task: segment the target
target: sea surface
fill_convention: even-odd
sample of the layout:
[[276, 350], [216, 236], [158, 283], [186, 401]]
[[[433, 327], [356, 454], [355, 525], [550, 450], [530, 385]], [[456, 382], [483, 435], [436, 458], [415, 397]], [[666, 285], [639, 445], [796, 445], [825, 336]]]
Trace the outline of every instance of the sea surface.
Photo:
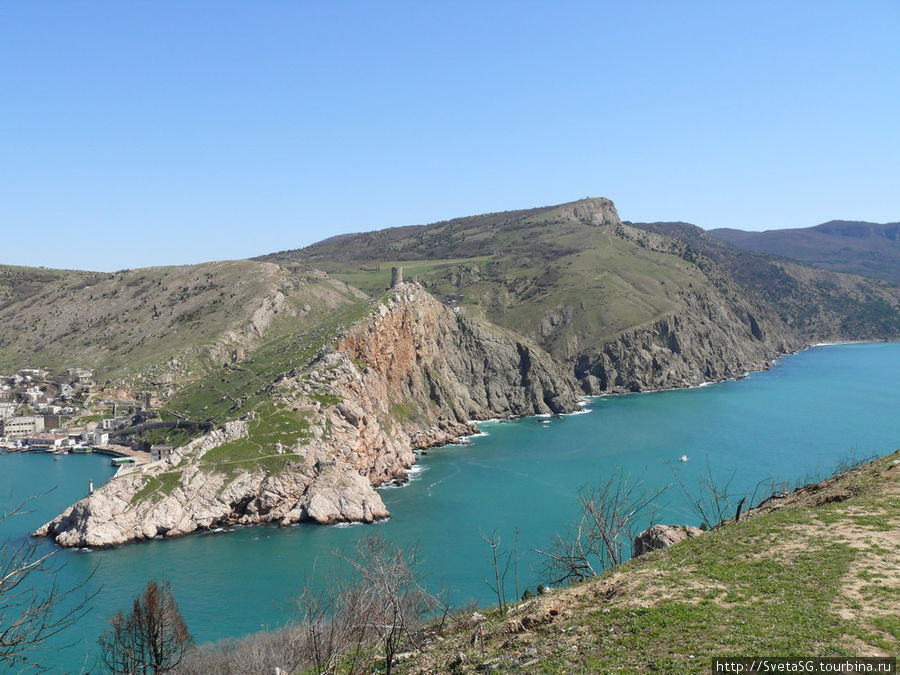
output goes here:
[[[500, 536], [503, 550], [518, 551], [518, 593], [540, 582], [541, 558], [531, 549], [544, 548], [576, 518], [578, 490], [601, 485], [619, 471], [651, 492], [669, 486], [656, 503], [657, 522], [700, 524], [678, 482], [695, 492], [706, 479], [729, 488], [733, 506], [742, 495], [755, 502], [777, 490], [826, 477], [844, 460], [887, 454], [900, 446], [900, 342], [819, 346], [781, 359], [769, 370], [742, 379], [685, 390], [587, 399], [583, 414], [485, 423], [470, 445], [431, 449], [420, 461], [408, 486], [383, 489], [381, 494], [393, 518], [371, 526], [260, 526], [137, 544], [101, 551], [60, 551], [53, 559], [63, 588], [84, 581], [94, 596], [91, 614], [53, 643], [72, 647], [39, 655], [39, 660], [63, 672], [76, 672], [96, 654], [96, 641], [111, 614], [126, 609], [151, 577], [169, 579], [189, 629], [200, 643], [280, 626], [289, 621], [292, 600], [311, 577], [321, 584], [349, 571], [334, 553], [350, 554], [358, 539], [374, 533], [401, 546], [416, 546], [427, 586], [448, 589], [453, 604], [491, 603], [493, 592], [483, 580], [491, 575], [490, 551], [483, 537]], [[0, 541], [10, 536], [12, 545], [86, 493], [89, 480], [99, 486], [114, 473], [107, 457], [0, 454], [0, 517], [28, 497], [24, 512], [0, 522]], [[513, 570], [506, 585], [510, 597], [516, 592]]]

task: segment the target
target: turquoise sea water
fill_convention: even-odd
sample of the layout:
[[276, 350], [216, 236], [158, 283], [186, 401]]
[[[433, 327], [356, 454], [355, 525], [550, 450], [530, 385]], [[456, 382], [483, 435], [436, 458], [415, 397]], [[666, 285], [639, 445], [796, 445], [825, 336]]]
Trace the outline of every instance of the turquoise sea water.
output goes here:
[[[520, 590], [538, 583], [538, 556], [529, 549], [545, 547], [577, 515], [576, 496], [580, 487], [602, 483], [618, 466], [650, 489], [673, 483], [674, 470], [690, 488], [697, 487], [709, 469], [720, 483], [732, 478], [731, 492], [738, 496], [768, 487], [771, 481], [789, 483], [826, 476], [843, 457], [889, 453], [900, 446], [900, 343], [822, 346], [779, 360], [770, 371], [752, 374], [745, 379], [688, 390], [589, 399], [587, 414], [482, 424], [486, 435], [474, 438], [471, 446], [452, 446], [429, 451], [410, 485], [381, 491], [393, 518], [378, 525], [343, 527], [300, 526], [283, 529], [265, 526], [131, 545], [114, 550], [85, 552], [63, 551], [55, 557], [66, 565], [59, 578], [64, 587], [98, 567], [88, 586], [99, 589], [91, 614], [57, 643], [76, 641], [75, 647], [41, 657], [64, 671], [78, 671], [105, 626], [106, 618], [129, 605], [151, 576], [169, 578], [188, 626], [199, 642], [215, 640], [285, 623], [290, 601], [313, 571], [331, 570], [335, 549], [349, 550], [360, 537], [373, 532], [400, 545], [417, 544], [429, 585], [448, 587], [455, 605], [471, 599], [487, 605], [492, 593], [482, 579], [490, 574], [489, 550], [481, 538], [495, 530], [511, 548], [518, 528]], [[99, 484], [113, 474], [107, 457], [68, 455], [56, 461], [49, 455], [0, 454], [0, 515], [26, 496], [53, 491], [29, 503], [28, 512], [0, 523], [0, 537], [23, 537], [84, 493], [89, 479]], [[660, 499], [661, 522], [699, 523], [676, 486]]]

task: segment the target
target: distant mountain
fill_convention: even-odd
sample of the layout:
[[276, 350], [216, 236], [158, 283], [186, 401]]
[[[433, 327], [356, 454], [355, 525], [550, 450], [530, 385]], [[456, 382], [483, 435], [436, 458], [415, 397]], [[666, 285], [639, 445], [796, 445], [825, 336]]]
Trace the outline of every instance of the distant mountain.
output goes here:
[[825, 269], [900, 282], [900, 222], [882, 224], [858, 221], [833, 220], [810, 228], [771, 230], [760, 232], [751, 232], [728, 228], [710, 229], [710, 234], [744, 250], [763, 252], [790, 258]]

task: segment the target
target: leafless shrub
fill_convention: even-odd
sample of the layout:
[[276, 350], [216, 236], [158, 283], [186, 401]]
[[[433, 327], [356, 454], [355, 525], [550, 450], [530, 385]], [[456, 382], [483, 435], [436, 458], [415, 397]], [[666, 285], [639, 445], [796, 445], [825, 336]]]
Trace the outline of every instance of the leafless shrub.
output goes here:
[[134, 600], [131, 613], [127, 616], [121, 611], [110, 619], [111, 626], [99, 639], [103, 664], [114, 673], [162, 673], [171, 671], [178, 667], [194, 643], [179, 611], [168, 581], [157, 584], [154, 580], [150, 580], [141, 595]]
[[295, 602], [296, 621], [275, 632], [261, 633], [238, 640], [225, 641], [194, 649], [179, 669], [180, 673], [241, 673], [274, 672], [277, 667], [283, 672], [354, 673], [370, 672], [373, 651], [383, 655], [385, 672], [392, 673], [396, 653], [403, 645], [418, 646], [421, 640], [420, 630], [428, 619], [447, 617], [447, 609], [440, 599], [422, 589], [417, 577], [418, 562], [415, 548], [401, 549], [377, 537], [367, 537], [359, 542], [352, 555], [341, 555], [360, 575], [356, 582], [334, 584], [324, 588], [317, 588], [312, 578]]
[[833, 477], [842, 474], [871, 462], [878, 458], [878, 453], [872, 453], [861, 457], [857, 456], [857, 452], [854, 448], [848, 455], [843, 457], [838, 460], [832, 473]]
[[361, 583], [352, 589], [357, 595], [353, 604], [359, 612], [349, 618], [350, 634], [358, 636], [369, 635], [374, 643], [380, 645], [384, 656], [386, 673], [392, 673], [393, 657], [404, 640], [416, 647], [419, 641], [414, 630], [421, 626], [426, 617], [446, 614], [446, 609], [439, 599], [425, 591], [417, 579], [417, 548], [401, 549], [375, 536], [364, 538], [357, 547], [355, 558], [348, 561], [355, 567], [361, 578]]
[[716, 528], [732, 517], [735, 511], [730, 502], [736, 497], [730, 491], [736, 472], [732, 473], [730, 477], [723, 483], [715, 479], [707, 457], [706, 468], [706, 476], [701, 482], [699, 491], [693, 491], [689, 490], [677, 472], [673, 471], [674, 477], [689, 505], [700, 521], [702, 529], [711, 530]]
[[[64, 589], [58, 585], [59, 572], [65, 565], [55, 563], [58, 549], [42, 553], [39, 540], [29, 538], [18, 544], [8, 538], [0, 542], [0, 668], [10, 668], [27, 663], [34, 669], [40, 669], [34, 658], [35, 653], [51, 649], [61, 649], [72, 645], [48, 646], [49, 640], [80, 621], [89, 610], [89, 604], [97, 592], [87, 593], [85, 589], [90, 576], [72, 588]], [[0, 517], [0, 523], [23, 512], [25, 502]], [[70, 603], [74, 603], [61, 612], [61, 605]], [[42, 579], [49, 579], [49, 583], [44, 583]]]
[[496, 596], [498, 609], [503, 616], [506, 612], [506, 579], [513, 561], [513, 552], [500, 550], [502, 541], [495, 529], [489, 537], [483, 534], [481, 536], [482, 540], [487, 544], [491, 551], [491, 558], [494, 581], [484, 578], [483, 580]]
[[[619, 468], [602, 486], [582, 489], [577, 497], [582, 514], [577, 523], [573, 524], [566, 536], [556, 536], [549, 550], [532, 549], [545, 557], [544, 576], [551, 585], [577, 582], [596, 576], [605, 570], [623, 562], [637, 533], [638, 521], [643, 519], [668, 486], [650, 492], [641, 490], [641, 483], [632, 481]], [[655, 514], [650, 514], [650, 521], [655, 520]]]

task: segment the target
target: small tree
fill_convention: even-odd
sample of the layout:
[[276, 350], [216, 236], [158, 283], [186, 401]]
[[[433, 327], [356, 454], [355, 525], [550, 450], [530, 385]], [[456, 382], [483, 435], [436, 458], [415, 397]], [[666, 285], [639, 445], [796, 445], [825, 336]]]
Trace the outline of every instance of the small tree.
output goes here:
[[150, 580], [142, 594], [134, 600], [132, 611], [127, 617], [121, 611], [110, 619], [111, 626], [99, 639], [104, 665], [115, 673], [152, 673], [156, 674], [171, 671], [179, 665], [194, 643], [179, 611], [168, 581], [157, 584], [154, 580]]
[[[707, 456], [706, 465], [706, 477], [702, 480], [698, 492], [690, 491], [677, 472], [673, 470], [673, 474], [680, 489], [694, 513], [699, 517], [702, 530], [714, 530], [731, 518], [734, 511], [731, 505], [731, 500], [734, 496], [731, 492], [731, 484], [736, 474], [736, 470], [724, 483], [718, 482], [714, 477]], [[739, 517], [739, 511], [735, 514]]]
[[[514, 560], [513, 552], [499, 550], [502, 540], [495, 529], [489, 537], [482, 533], [481, 537], [491, 550], [491, 561], [494, 578], [493, 582], [484, 577], [483, 582], [496, 594], [498, 611], [504, 616], [506, 612], [506, 578]], [[516, 557], [516, 593], [518, 593], [517, 570], [517, 554]], [[516, 547], [518, 539], [518, 530], [516, 536]]]

